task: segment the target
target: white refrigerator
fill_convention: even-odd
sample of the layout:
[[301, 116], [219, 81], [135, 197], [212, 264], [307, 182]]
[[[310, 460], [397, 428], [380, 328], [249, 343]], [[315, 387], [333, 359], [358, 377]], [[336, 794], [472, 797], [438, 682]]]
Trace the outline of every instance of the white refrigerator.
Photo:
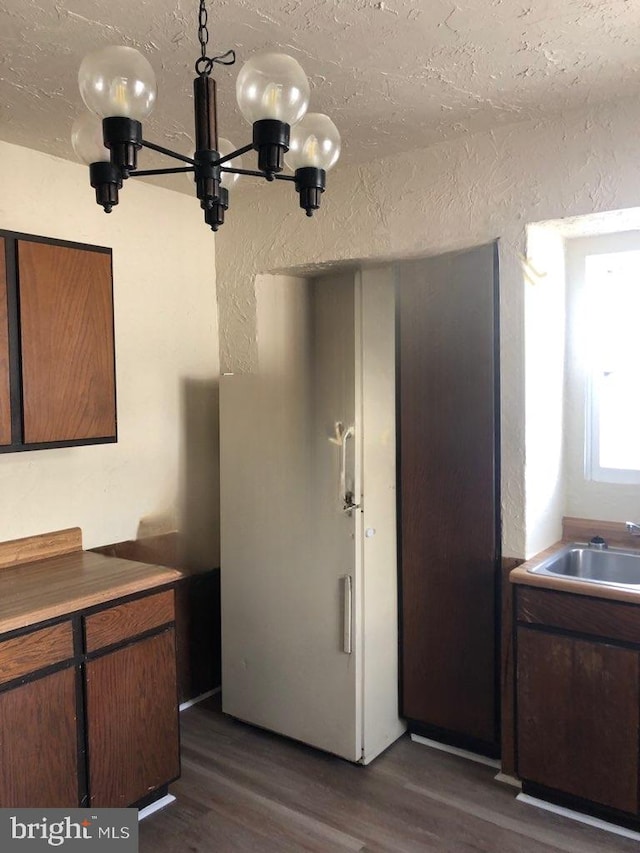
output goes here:
[[222, 376], [220, 395], [221, 488], [222, 699], [224, 713], [357, 762], [368, 763], [405, 731], [398, 712], [395, 426], [395, 323], [393, 270], [387, 267], [307, 278], [260, 275], [256, 283], [258, 367], [254, 373]]

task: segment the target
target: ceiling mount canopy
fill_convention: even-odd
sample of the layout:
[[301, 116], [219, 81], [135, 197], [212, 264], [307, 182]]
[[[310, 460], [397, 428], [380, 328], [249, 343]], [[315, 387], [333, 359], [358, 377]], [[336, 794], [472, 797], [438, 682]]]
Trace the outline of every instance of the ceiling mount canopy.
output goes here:
[[[88, 54], [81, 63], [78, 77], [81, 96], [89, 111], [77, 119], [72, 130], [72, 144], [76, 153], [90, 168], [90, 182], [96, 193], [96, 200], [108, 214], [119, 201], [119, 191], [128, 177], [192, 172], [206, 223], [215, 231], [222, 225], [229, 205], [229, 188], [240, 175], [293, 182], [298, 193], [300, 205], [309, 217], [318, 209], [326, 183], [326, 172], [334, 166], [340, 154], [340, 135], [333, 121], [324, 114], [307, 112], [311, 88], [304, 71], [296, 60], [286, 54], [269, 52], [252, 57], [241, 68], [235, 85], [239, 109], [253, 128], [252, 142], [237, 149], [228, 140], [218, 137], [216, 83], [211, 74], [215, 64], [233, 65], [236, 59], [234, 49], [211, 57], [207, 55], [209, 33], [205, 0], [199, 0], [198, 36], [201, 52], [195, 64], [194, 95], [195, 150], [192, 158], [144, 139], [142, 123], [155, 107], [157, 91], [154, 71], [147, 59], [134, 48], [122, 46], [105, 47]], [[182, 163], [179, 167], [141, 170], [137, 169], [137, 155], [140, 148], [148, 148]], [[241, 156], [252, 150], [257, 152], [257, 169], [241, 169]], [[295, 174], [281, 174], [285, 163]]]

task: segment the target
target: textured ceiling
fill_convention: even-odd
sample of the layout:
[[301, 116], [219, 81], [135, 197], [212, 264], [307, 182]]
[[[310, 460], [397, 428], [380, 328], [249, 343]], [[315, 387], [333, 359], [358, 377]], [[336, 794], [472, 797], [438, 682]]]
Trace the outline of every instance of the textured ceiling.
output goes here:
[[[237, 49], [239, 64], [231, 68], [218, 67], [220, 132], [239, 146], [250, 140], [250, 130], [235, 105], [235, 78], [241, 62], [257, 51], [276, 48], [289, 52], [301, 62], [312, 83], [312, 110], [330, 113], [343, 135], [343, 161], [354, 163], [423, 146], [458, 135], [636, 93], [640, 90], [640, 3], [635, 0], [369, 0], [269, 0], [261, 5], [245, 0], [209, 1], [212, 50]], [[156, 71], [160, 91], [156, 111], [144, 126], [147, 139], [186, 151], [192, 134], [191, 79], [196, 55], [197, 1], [189, 0], [2, 0], [0, 7], [0, 138], [73, 160], [69, 139], [71, 122], [83, 108], [76, 84], [77, 68], [86, 51], [111, 43], [132, 45], [145, 52]]]

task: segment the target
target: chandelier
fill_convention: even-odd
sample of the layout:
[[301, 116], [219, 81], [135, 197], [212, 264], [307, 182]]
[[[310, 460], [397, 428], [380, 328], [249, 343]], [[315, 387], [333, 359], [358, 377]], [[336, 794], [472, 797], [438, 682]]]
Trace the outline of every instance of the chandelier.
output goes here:
[[[216, 83], [211, 74], [215, 64], [233, 65], [236, 58], [234, 50], [208, 57], [208, 17], [205, 0], [200, 0], [198, 35], [201, 53], [195, 64], [196, 77], [193, 82], [195, 133], [195, 150], [192, 157], [150, 142], [143, 137], [142, 122], [154, 108], [157, 91], [155, 74], [148, 60], [136, 49], [124, 46], [108, 46], [88, 54], [81, 63], [78, 76], [81, 96], [89, 111], [77, 119], [72, 130], [72, 145], [79, 158], [89, 165], [91, 186], [95, 189], [96, 201], [108, 214], [119, 201], [119, 191], [128, 177], [188, 173], [192, 173], [196, 192], [207, 224], [215, 231], [222, 225], [229, 206], [229, 189], [240, 175], [293, 182], [298, 193], [300, 206], [309, 217], [319, 208], [326, 181], [326, 173], [337, 162], [340, 152], [340, 135], [333, 121], [324, 114], [307, 112], [310, 94], [309, 82], [299, 63], [287, 54], [270, 52], [252, 57], [242, 66], [236, 82], [238, 108], [253, 128], [252, 142], [235, 150], [231, 142], [218, 136]], [[141, 170], [137, 168], [137, 155], [140, 148], [147, 148], [185, 164], [177, 167]], [[252, 150], [257, 151], [257, 170], [242, 168], [241, 156]], [[295, 174], [281, 174], [285, 163]]]

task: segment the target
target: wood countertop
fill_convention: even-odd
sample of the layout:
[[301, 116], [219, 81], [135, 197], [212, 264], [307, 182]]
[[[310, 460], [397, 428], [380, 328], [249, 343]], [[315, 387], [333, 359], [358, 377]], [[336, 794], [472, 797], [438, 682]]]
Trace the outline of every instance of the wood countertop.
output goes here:
[[[539, 565], [550, 556], [576, 540], [572, 538], [561, 540], [523, 563], [511, 571], [509, 577], [511, 583], [543, 588], [604, 599], [623, 601], [640, 605], [640, 588], [636, 591], [632, 589], [607, 586], [603, 584], [589, 583], [573, 579], [568, 579], [561, 576], [554, 577], [530, 573], [529, 569]], [[634, 550], [625, 545], [624, 550]]]
[[143, 591], [173, 583], [182, 577], [182, 572], [172, 569], [79, 550], [71, 552], [3, 568], [0, 572], [0, 634], [22, 628], [50, 619]]

